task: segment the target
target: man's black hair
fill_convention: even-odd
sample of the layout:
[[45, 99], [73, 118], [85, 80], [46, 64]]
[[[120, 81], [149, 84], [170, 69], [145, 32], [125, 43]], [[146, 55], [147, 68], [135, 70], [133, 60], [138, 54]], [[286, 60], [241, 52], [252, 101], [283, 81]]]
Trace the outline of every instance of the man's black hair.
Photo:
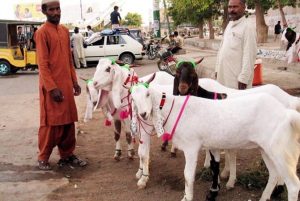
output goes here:
[[179, 36], [178, 31], [174, 31], [174, 36], [178, 36], [178, 34]]
[[47, 9], [47, 4], [42, 4], [41, 9], [42, 7], [42, 11], [46, 11]]
[[120, 8], [118, 6], [114, 6], [114, 10], [118, 10]]
[[77, 27], [74, 28], [74, 33], [77, 33], [75, 34], [79, 33], [79, 28]]
[[89, 25], [88, 24], [87, 29], [91, 29], [91, 26]]

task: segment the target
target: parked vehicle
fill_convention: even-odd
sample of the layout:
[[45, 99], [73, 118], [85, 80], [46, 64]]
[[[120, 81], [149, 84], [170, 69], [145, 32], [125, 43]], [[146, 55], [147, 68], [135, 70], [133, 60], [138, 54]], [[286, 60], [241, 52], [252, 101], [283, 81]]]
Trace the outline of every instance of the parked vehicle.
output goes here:
[[175, 75], [176, 73], [176, 64], [177, 60], [176, 59], [172, 53], [173, 52], [166, 50], [168, 49], [162, 49], [162, 50], [158, 52], [159, 60], [157, 63], [158, 69], [161, 71], [165, 71], [171, 74], [171, 75]]
[[143, 46], [137, 41], [130, 36], [127, 33], [114, 30], [103, 30], [105, 31], [95, 33], [89, 38], [85, 42], [87, 46], [85, 50], [86, 61], [97, 61], [103, 57], [110, 57], [121, 60], [123, 62], [128, 64], [132, 64], [135, 59], [142, 59], [143, 51]]
[[[23, 21], [0, 20], [0, 30], [1, 28], [0, 37], [0, 75], [7, 75], [11, 73], [15, 73], [21, 69], [29, 69], [27, 68], [33, 69], [38, 68], [37, 64], [36, 51], [35, 49], [29, 49], [30, 45], [29, 39], [26, 35], [32, 32], [32, 27], [36, 27], [41, 25], [41, 22]], [[17, 30], [18, 26], [23, 28], [23, 33], [28, 42], [24, 45], [22, 50], [18, 42], [17, 34]]]
[[159, 42], [157, 40], [156, 42], [152, 40], [151, 39], [149, 43], [145, 45], [144, 50], [145, 48], [145, 53], [148, 57], [149, 60], [154, 60], [152, 59], [158, 58], [158, 53], [161, 48], [161, 46]]

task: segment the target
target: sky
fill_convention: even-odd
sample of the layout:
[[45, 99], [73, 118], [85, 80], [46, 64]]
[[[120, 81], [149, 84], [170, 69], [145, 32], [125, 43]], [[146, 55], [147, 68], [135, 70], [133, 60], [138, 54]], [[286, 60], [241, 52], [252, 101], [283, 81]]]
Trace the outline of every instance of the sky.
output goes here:
[[[134, 12], [138, 13], [142, 16], [144, 25], [148, 25], [150, 20], [152, 20], [152, 10], [153, 0], [116, 0], [121, 3], [123, 1], [126, 3], [121, 7], [120, 12], [121, 16], [124, 18], [128, 12]], [[62, 17], [61, 21], [64, 22], [76, 21], [80, 21], [81, 17], [80, 6], [80, 0], [60, 0], [61, 4], [62, 13]], [[14, 9], [17, 4], [38, 3], [42, 0], [0, 0], [6, 2], [1, 5], [0, 19], [14, 19], [15, 15], [14, 14]], [[109, 10], [113, 11], [113, 8], [108, 8], [112, 0], [81, 0], [83, 6], [83, 10], [87, 10], [84, 8], [92, 7], [96, 10], [100, 10], [103, 12]], [[88, 17], [83, 14], [83, 18]]]

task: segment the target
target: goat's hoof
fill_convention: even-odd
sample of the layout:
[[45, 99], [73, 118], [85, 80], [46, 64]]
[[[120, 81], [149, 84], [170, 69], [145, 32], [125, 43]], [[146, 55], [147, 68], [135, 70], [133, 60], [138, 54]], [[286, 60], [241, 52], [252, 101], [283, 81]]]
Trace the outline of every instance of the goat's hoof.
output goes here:
[[142, 179], [140, 179], [137, 184], [138, 188], [138, 189], [142, 189], [146, 188], [146, 182], [141, 180]]
[[132, 150], [128, 150], [128, 159], [133, 160], [134, 158], [135, 152], [132, 148]]
[[203, 167], [207, 169], [210, 168], [210, 162], [205, 161], [203, 166], [205, 166]]
[[[220, 176], [222, 179], [226, 179], [229, 178], [229, 172], [225, 170], [223, 170], [220, 175]], [[209, 164], [209, 166], [210, 166], [210, 165]]]
[[206, 201], [215, 201], [218, 194], [218, 191], [209, 191], [209, 192], [206, 196]]
[[115, 153], [114, 158], [116, 161], [120, 161], [122, 153], [121, 154], [121, 150], [116, 150]]
[[185, 195], [181, 201], [192, 201], [192, 199], [185, 198], [187, 197]]
[[176, 158], [177, 156], [175, 152], [171, 152], [170, 158], [171, 157], [172, 158]]
[[283, 185], [279, 185], [275, 187], [272, 193], [271, 197], [274, 198], [278, 198], [285, 190]]
[[234, 188], [235, 182], [231, 183], [232, 182], [228, 182], [226, 185], [226, 189], [229, 190], [235, 189]]
[[136, 174], [136, 179], [138, 179], [139, 180], [142, 176], [142, 170], [139, 170]]

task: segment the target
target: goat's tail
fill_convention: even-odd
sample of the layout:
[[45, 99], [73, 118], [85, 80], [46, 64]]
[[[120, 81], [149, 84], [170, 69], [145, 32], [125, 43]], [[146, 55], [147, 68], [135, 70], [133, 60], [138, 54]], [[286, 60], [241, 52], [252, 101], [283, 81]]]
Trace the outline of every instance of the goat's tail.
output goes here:
[[79, 77], [80, 79], [86, 82], [89, 80], [80, 76]]

